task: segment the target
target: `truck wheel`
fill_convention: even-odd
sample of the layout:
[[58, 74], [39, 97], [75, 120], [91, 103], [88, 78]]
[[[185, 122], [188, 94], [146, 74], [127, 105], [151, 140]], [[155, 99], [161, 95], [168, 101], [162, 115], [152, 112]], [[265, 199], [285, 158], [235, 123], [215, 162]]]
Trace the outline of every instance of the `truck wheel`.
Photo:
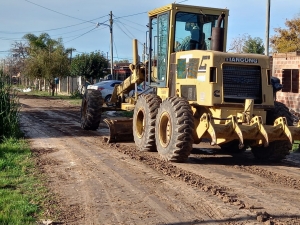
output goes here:
[[[275, 141], [270, 143], [268, 147], [251, 147], [252, 151], [253, 154], [256, 159], [264, 161], [268, 160], [273, 161], [279, 161], [283, 159], [288, 155], [289, 155], [290, 151], [292, 148], [292, 146], [289, 141], [288, 141], [282, 140], [284, 141]], [[275, 120], [279, 117], [285, 117], [287, 120], [288, 126], [292, 126], [293, 124], [293, 119], [292, 115], [289, 110], [283, 103], [275, 101], [274, 103], [274, 107], [273, 109], [268, 111], [267, 113], [266, 122], [267, 125], [273, 125]]]
[[154, 94], [149, 94], [145, 95], [140, 95], [135, 106], [133, 117], [133, 132], [134, 140], [136, 145], [140, 151], [156, 151], [155, 140], [155, 121], [158, 109], [162, 101], [160, 97]]
[[96, 90], [87, 90], [84, 95], [82, 101], [81, 109], [81, 113], [80, 118], [81, 116], [81, 127], [86, 130], [95, 130], [99, 127], [100, 119], [101, 121], [101, 116], [103, 101], [102, 95], [100, 91]]
[[252, 147], [251, 150], [255, 158], [261, 161], [269, 161], [278, 162], [285, 158], [289, 153], [292, 146], [289, 141], [273, 141], [275, 142], [271, 142], [268, 147]]
[[274, 108], [270, 110], [267, 111], [266, 124], [269, 125], [273, 125], [275, 120], [279, 117], [286, 117], [288, 125], [288, 126], [292, 126], [293, 124], [293, 117], [290, 111], [289, 110], [283, 103], [275, 101], [274, 104]]
[[163, 159], [169, 161], [180, 162], [184, 162], [188, 157], [192, 149], [193, 141], [194, 120], [191, 108], [188, 102], [184, 98], [176, 97], [170, 97], [163, 101], [158, 111], [156, 119], [155, 129], [155, 133], [157, 150]]
[[219, 145], [222, 151], [230, 154], [242, 153], [246, 151], [247, 147], [243, 147], [242, 149], [239, 149], [239, 142], [238, 140], [235, 140], [222, 144]]

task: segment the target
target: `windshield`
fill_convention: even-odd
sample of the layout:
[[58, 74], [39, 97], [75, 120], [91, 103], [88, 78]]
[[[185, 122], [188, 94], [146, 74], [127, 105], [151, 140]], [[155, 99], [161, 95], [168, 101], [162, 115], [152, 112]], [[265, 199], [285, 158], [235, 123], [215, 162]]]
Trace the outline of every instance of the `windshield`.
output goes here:
[[[175, 34], [175, 42], [174, 51], [181, 51], [197, 49], [206, 50], [210, 50], [211, 48], [210, 41], [212, 33], [212, 27], [216, 26], [219, 15], [209, 15], [181, 12], [176, 13]], [[222, 22], [221, 26], [222, 28], [223, 24]]]

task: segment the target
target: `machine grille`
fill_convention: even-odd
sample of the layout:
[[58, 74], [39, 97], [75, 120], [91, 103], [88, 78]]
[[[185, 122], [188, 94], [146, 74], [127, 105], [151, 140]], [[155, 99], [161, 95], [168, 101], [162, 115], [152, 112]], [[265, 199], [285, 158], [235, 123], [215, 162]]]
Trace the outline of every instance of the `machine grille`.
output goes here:
[[261, 70], [260, 66], [246, 65], [223, 65], [223, 84], [224, 102], [232, 102], [243, 103], [247, 99], [254, 99], [254, 104], [262, 104], [261, 77]]

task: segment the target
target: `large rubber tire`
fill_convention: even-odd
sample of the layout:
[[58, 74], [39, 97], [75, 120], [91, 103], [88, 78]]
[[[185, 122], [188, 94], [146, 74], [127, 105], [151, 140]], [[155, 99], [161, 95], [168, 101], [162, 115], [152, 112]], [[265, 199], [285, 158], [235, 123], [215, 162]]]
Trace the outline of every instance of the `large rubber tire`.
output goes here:
[[[292, 148], [292, 146], [288, 140], [285, 140], [281, 141], [275, 141], [270, 143], [268, 147], [251, 147], [252, 152], [255, 158], [261, 161], [268, 161], [266, 160], [278, 162], [286, 157], [286, 155], [289, 155]], [[292, 126], [293, 124], [293, 119], [292, 115], [289, 110], [283, 103], [275, 101], [274, 103], [274, 107], [273, 109], [268, 111], [267, 113], [266, 122], [267, 125], [273, 125], [275, 120], [279, 117], [285, 117], [287, 121], [288, 126]]]
[[278, 162], [285, 158], [289, 153], [292, 147], [292, 146], [289, 141], [273, 141], [275, 142], [271, 142], [268, 147], [252, 147], [251, 150], [254, 156], [257, 160], [264, 161], [269, 161]]
[[274, 108], [270, 110], [267, 111], [266, 124], [269, 125], [273, 125], [275, 120], [279, 117], [286, 117], [286, 119], [289, 127], [293, 125], [293, 116], [287, 107], [283, 103], [275, 101], [274, 104]]
[[242, 153], [246, 151], [247, 147], [245, 146], [241, 149], [239, 149], [239, 142], [238, 140], [235, 140], [222, 144], [219, 145], [222, 151], [226, 153], [233, 154]]
[[155, 122], [158, 109], [162, 101], [161, 98], [154, 94], [148, 94], [146, 95], [140, 95], [135, 106], [133, 117], [133, 132], [134, 140], [136, 145], [140, 151], [156, 151], [155, 138]]
[[161, 105], [158, 110], [155, 127], [155, 133], [157, 150], [163, 159], [169, 161], [178, 162], [182, 162], [186, 161], [192, 149], [193, 144], [193, 140], [194, 120], [191, 108], [188, 102], [184, 98], [176, 97], [169, 97], [161, 103]]
[[103, 100], [101, 92], [97, 90], [87, 90], [84, 95], [82, 100], [81, 111], [81, 116], [80, 114], [81, 120], [81, 127], [86, 130], [96, 130], [98, 129], [101, 118]]

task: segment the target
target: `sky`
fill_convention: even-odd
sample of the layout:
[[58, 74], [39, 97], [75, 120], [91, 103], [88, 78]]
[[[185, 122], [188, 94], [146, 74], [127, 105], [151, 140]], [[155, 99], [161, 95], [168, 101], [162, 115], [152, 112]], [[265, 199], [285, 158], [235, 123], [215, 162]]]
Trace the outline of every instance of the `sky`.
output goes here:
[[[143, 42], [145, 44], [148, 19], [148, 11], [175, 2], [166, 0], [152, 0], [148, 1], [142, 0], [128, 0], [126, 1], [120, 0], [8, 0], [0, 0], [0, 60], [8, 56], [9, 50], [14, 42], [24, 41], [23, 36], [28, 33], [32, 33], [38, 36], [42, 33], [48, 33], [52, 39], [62, 38], [65, 48], [76, 48], [73, 54], [89, 53], [95, 51], [102, 51], [110, 60], [110, 42], [109, 15], [112, 11], [113, 19], [113, 51], [114, 61], [127, 59], [132, 61], [132, 39], [138, 39], [139, 54], [142, 54]], [[266, 24], [267, 0], [211, 0], [207, 1], [201, 0], [178, 0], [176, 2], [181, 4], [220, 8], [225, 8], [229, 9], [229, 14], [227, 44], [227, 49], [229, 49], [232, 39], [248, 34], [252, 37], [260, 37], [264, 42], [266, 34]], [[296, 0], [271, 0], [270, 19], [270, 36], [275, 34], [274, 28], [285, 28], [285, 21], [300, 16], [300, 1]], [[96, 26], [98, 22], [101, 26]]]

